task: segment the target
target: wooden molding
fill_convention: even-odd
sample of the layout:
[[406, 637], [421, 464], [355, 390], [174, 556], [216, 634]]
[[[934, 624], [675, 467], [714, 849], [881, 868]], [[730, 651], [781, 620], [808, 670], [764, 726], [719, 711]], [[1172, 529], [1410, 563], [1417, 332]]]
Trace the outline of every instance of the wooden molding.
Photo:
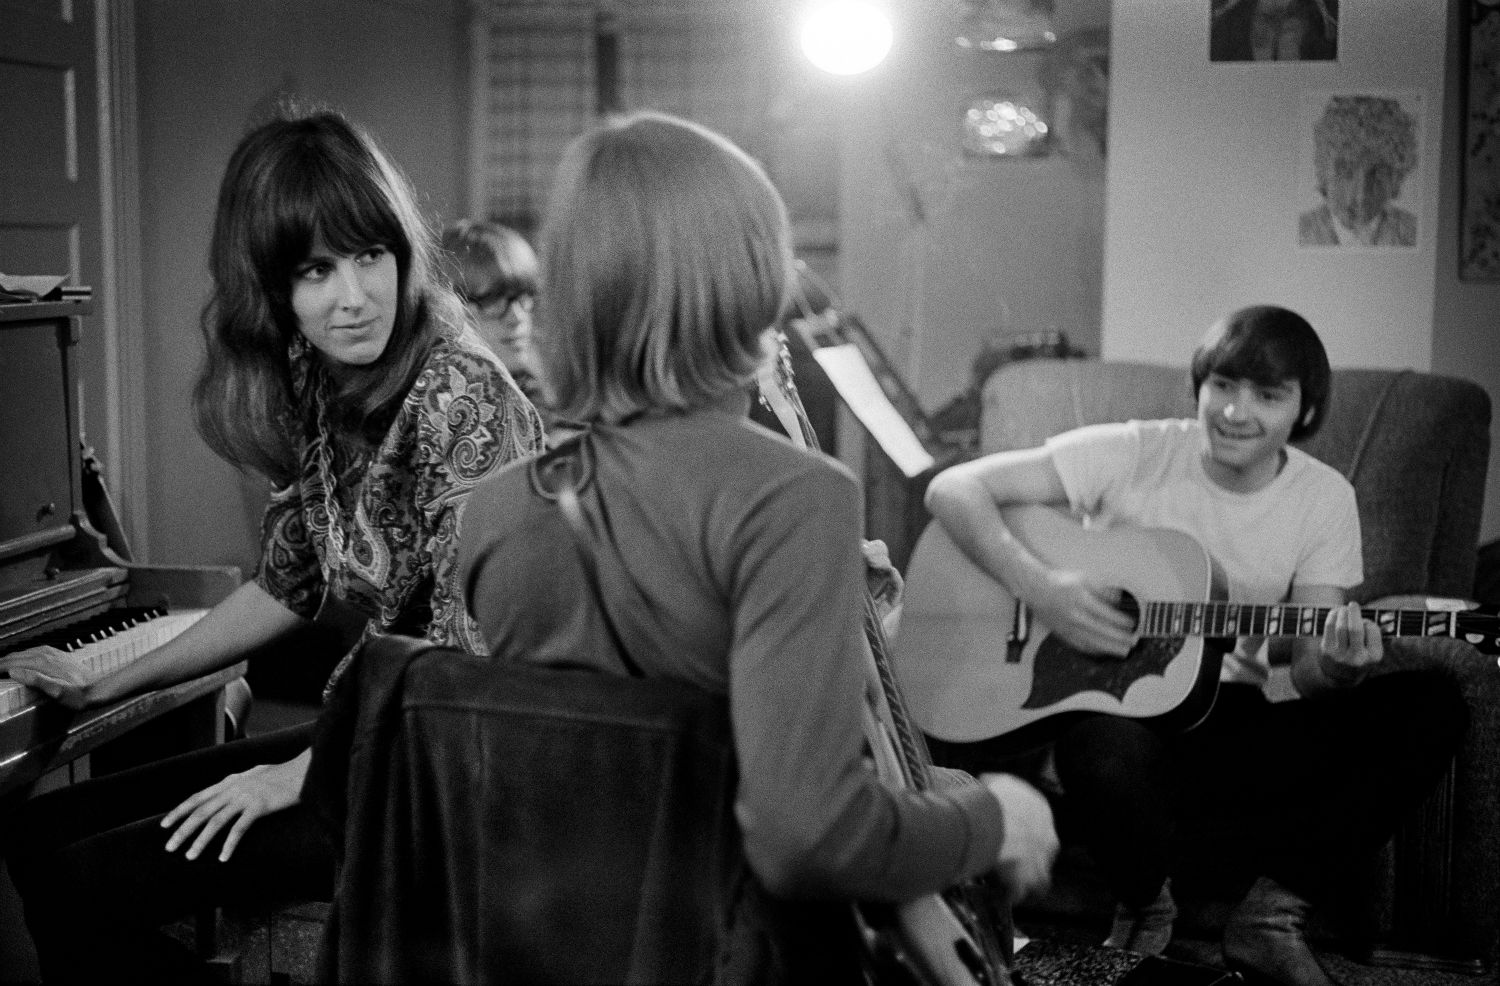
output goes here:
[[96, 329], [106, 334], [106, 350], [111, 356], [106, 387], [106, 479], [117, 494], [126, 535], [138, 557], [149, 557], [149, 500], [144, 479], [146, 424], [145, 330], [142, 297], [139, 158], [135, 58], [135, 0], [112, 0], [96, 4], [96, 70], [98, 85], [101, 218], [101, 264], [103, 279]]

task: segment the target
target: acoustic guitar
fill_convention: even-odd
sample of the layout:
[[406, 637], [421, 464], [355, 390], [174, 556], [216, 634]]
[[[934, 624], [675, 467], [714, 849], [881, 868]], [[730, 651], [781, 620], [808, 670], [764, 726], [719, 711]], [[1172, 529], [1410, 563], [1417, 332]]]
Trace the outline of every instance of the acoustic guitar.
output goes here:
[[[861, 957], [868, 980], [883, 986], [1013, 986], [1007, 959], [1011, 951], [999, 932], [1010, 932], [1009, 911], [997, 882], [985, 887], [975, 880], [893, 906], [868, 903], [855, 904], [854, 917], [865, 952]], [[874, 597], [866, 591], [864, 615], [868, 684], [862, 715], [866, 737], [878, 776], [891, 788], [925, 789], [931, 786], [930, 764], [925, 743], [909, 716], [890, 666], [889, 648]], [[778, 357], [758, 378], [761, 396], [793, 441], [805, 448], [817, 449], [817, 439], [797, 391], [784, 336]]]
[[[928, 735], [950, 742], [992, 741], [997, 752], [1022, 752], [1054, 737], [1059, 729], [1080, 714], [1101, 712], [1148, 721], [1167, 728], [1190, 729], [1207, 715], [1216, 696], [1222, 653], [1239, 636], [1320, 637], [1329, 608], [1291, 603], [1256, 605], [1223, 602], [1210, 558], [1194, 537], [1176, 530], [1131, 527], [1087, 528], [1050, 506], [1013, 506], [1002, 510], [1006, 525], [1025, 546], [1049, 566], [1088, 573], [1098, 584], [1122, 588], [1121, 608], [1136, 619], [1140, 641], [1124, 659], [1086, 654], [1058, 639], [954, 544], [938, 522], [930, 523], [918, 541], [907, 569], [902, 627], [893, 656], [895, 672], [913, 718]], [[1362, 611], [1387, 636], [1456, 637], [1487, 653], [1500, 653], [1500, 622], [1495, 607], [1454, 607], [1435, 609], [1366, 608]]]

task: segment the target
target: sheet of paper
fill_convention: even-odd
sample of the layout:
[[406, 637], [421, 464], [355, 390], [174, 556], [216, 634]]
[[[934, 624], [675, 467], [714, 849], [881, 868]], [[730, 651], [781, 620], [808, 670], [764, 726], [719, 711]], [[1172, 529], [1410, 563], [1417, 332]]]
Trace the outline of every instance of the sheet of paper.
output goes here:
[[59, 275], [17, 275], [0, 272], [0, 291], [18, 296], [40, 298], [45, 296], [62, 283], [66, 276]]
[[830, 379], [840, 396], [884, 451], [909, 479], [934, 466], [936, 460], [928, 453], [915, 433], [886, 395], [857, 345], [846, 343], [813, 349], [814, 357]]

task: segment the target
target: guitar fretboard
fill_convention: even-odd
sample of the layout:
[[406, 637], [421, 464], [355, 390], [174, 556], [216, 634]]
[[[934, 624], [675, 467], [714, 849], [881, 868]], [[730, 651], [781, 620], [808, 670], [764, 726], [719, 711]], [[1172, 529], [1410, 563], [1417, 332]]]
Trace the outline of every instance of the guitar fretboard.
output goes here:
[[[1146, 602], [1140, 624], [1141, 635], [1151, 637], [1203, 636], [1208, 637], [1270, 636], [1275, 637], [1305, 637], [1321, 635], [1330, 607], [1289, 604], [1258, 605], [1214, 601], [1210, 602]], [[1461, 612], [1399, 609], [1361, 609], [1364, 617], [1374, 622], [1385, 636], [1429, 636], [1454, 637], [1460, 634]]]

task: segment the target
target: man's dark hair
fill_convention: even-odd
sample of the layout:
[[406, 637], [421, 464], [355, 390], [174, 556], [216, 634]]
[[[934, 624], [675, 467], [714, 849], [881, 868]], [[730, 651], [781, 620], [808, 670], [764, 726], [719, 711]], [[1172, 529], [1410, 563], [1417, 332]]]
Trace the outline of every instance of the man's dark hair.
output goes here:
[[1300, 383], [1301, 401], [1298, 418], [1289, 436], [1294, 443], [1311, 437], [1323, 422], [1330, 395], [1331, 371], [1326, 351], [1312, 326], [1299, 314], [1281, 307], [1262, 305], [1238, 309], [1215, 324], [1193, 355], [1191, 363], [1191, 381], [1194, 398], [1210, 373], [1272, 387], [1294, 378]]

